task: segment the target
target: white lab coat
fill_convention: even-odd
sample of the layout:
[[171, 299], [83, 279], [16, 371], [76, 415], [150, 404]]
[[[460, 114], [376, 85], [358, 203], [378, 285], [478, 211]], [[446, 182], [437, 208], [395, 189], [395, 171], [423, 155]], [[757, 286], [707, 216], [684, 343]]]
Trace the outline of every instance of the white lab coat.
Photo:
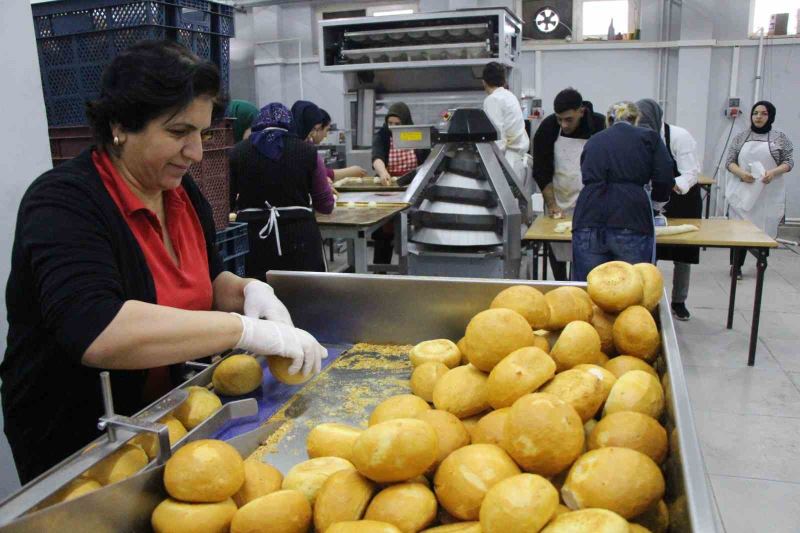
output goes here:
[[497, 144], [516, 173], [524, 181], [529, 158], [528, 153], [530, 142], [525, 126], [521, 105], [514, 94], [503, 87], [499, 87], [486, 97], [483, 104], [483, 109], [494, 125], [499, 133]]
[[[680, 190], [680, 194], [685, 194], [698, 182], [698, 178], [700, 171], [700, 166], [696, 154], [696, 143], [693, 137], [686, 129], [670, 124], [670, 150], [676, 162], [680, 175], [674, 179], [676, 184]], [[666, 143], [664, 127], [662, 123], [661, 132], [661, 137]]]

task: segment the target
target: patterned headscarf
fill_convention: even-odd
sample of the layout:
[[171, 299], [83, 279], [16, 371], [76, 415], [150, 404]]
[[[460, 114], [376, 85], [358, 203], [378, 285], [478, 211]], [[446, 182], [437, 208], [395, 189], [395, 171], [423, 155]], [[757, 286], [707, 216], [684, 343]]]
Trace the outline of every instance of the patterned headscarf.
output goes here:
[[252, 125], [252, 133], [249, 140], [260, 153], [272, 160], [277, 160], [281, 157], [284, 145], [284, 137], [288, 134], [292, 124], [292, 116], [288, 108], [280, 103], [270, 103], [263, 107]]
[[[754, 104], [751, 110], [750, 121], [751, 119], [751, 130], [755, 133], [768, 133], [771, 129], [776, 116], [776, 108], [771, 102], [762, 100]], [[763, 127], [759, 128], [754, 125], [752, 121], [752, 115], [757, 106], [764, 106], [768, 113], [768, 118], [767, 122]]]

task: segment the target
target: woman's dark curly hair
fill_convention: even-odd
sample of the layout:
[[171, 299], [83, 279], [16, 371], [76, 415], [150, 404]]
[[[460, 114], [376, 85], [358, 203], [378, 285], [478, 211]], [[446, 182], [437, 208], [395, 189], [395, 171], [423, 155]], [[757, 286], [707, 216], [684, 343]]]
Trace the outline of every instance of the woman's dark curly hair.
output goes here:
[[99, 98], [87, 103], [86, 113], [97, 144], [107, 149], [113, 149], [111, 124], [117, 124], [128, 132], [139, 132], [153, 119], [166, 113], [176, 114], [186, 107], [197, 97], [208, 96], [214, 100], [214, 117], [221, 116], [224, 111], [225, 100], [220, 90], [220, 72], [214, 64], [200, 59], [183, 46], [172, 41], [141, 41], [128, 48], [115, 57], [103, 73]]

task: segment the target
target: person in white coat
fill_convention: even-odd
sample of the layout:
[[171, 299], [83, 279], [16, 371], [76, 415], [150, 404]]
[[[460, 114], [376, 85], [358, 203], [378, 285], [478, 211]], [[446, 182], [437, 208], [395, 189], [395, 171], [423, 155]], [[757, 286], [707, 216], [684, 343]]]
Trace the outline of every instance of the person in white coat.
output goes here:
[[[672, 163], [675, 186], [663, 212], [667, 218], [702, 218], [702, 201], [698, 181], [700, 166], [696, 154], [696, 142], [690, 133], [683, 128], [663, 122], [663, 111], [658, 103], [650, 98], [636, 102], [640, 112], [639, 126], [648, 128], [658, 132], [665, 144]], [[679, 320], [688, 321], [691, 316], [685, 304], [688, 295], [690, 280], [691, 264], [699, 264], [699, 248], [659, 245], [657, 249], [657, 260], [674, 261], [673, 282], [671, 302], [672, 313]]]
[[[774, 239], [777, 235], [778, 227], [785, 214], [786, 186], [783, 176], [794, 167], [792, 143], [785, 134], [772, 128], [776, 115], [776, 107], [768, 101], [759, 101], [754, 104], [751, 113], [751, 126], [734, 138], [728, 153], [726, 168], [730, 171], [732, 180], [738, 180], [751, 185], [757, 180], [763, 182], [763, 187], [752, 207], [746, 210], [730, 205], [729, 216], [734, 219], [748, 219]], [[738, 258], [732, 258], [731, 275], [741, 279], [741, 270], [746, 254], [740, 253]]]
[[484, 67], [482, 78], [484, 90], [488, 94], [483, 103], [483, 109], [498, 131], [499, 135], [497, 143], [512, 168], [517, 175], [519, 183], [525, 188], [528, 169], [530, 165], [531, 159], [528, 153], [530, 143], [520, 102], [512, 92], [505, 88], [506, 82], [506, 72], [504, 66], [496, 62], [490, 62]]

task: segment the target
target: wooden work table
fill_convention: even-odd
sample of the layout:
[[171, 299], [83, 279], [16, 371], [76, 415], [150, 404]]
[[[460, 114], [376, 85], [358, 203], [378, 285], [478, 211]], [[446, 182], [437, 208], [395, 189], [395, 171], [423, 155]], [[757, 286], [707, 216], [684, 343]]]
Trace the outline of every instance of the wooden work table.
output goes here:
[[[753, 366], [755, 362], [763, 284], [769, 250], [777, 247], [778, 243], [749, 221], [745, 220], [705, 219], [668, 219], [669, 226], [688, 224], [698, 227], [698, 231], [672, 235], [657, 236], [656, 240], [657, 244], [681, 246], [729, 248], [736, 255], [751, 252], [757, 259], [757, 273], [748, 360], [748, 365]], [[524, 236], [524, 240], [529, 242], [534, 252], [533, 261], [532, 276], [535, 280], [538, 276], [537, 256], [542, 248], [542, 261], [543, 279], [547, 279], [547, 265], [550, 243], [571, 242], [572, 236], [570, 231], [556, 232], [557, 225], [562, 222], [569, 222], [570, 218], [556, 219], [541, 214], [530, 227]], [[732, 329], [737, 281], [735, 277], [731, 277], [731, 284], [727, 323], [727, 328]]]

